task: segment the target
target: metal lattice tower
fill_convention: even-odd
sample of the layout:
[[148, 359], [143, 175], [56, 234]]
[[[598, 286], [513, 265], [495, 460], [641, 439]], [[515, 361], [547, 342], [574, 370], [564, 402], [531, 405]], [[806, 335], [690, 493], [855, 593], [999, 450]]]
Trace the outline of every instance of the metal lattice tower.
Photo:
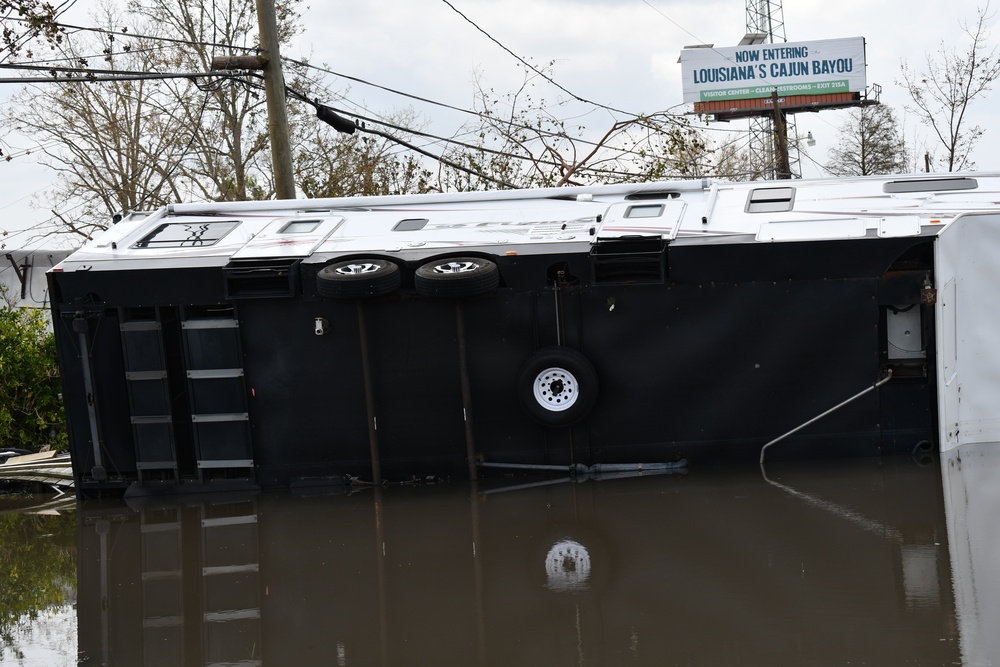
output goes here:
[[[762, 179], [775, 179], [776, 158], [773, 117], [768, 116], [750, 117], [749, 134], [749, 145], [750, 165], [754, 174], [753, 178]], [[746, 32], [764, 36], [764, 43], [787, 42], [783, 17], [782, 0], [746, 0]], [[796, 141], [789, 141], [789, 166], [793, 177], [799, 177], [799, 153]], [[797, 136], [793, 117], [789, 114], [786, 118], [787, 135], [793, 138]]]

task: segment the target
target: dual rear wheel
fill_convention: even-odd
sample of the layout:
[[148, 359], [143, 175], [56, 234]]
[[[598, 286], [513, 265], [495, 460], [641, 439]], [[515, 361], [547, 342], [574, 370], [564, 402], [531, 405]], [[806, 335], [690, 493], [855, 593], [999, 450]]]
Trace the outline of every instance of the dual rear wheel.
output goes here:
[[[490, 260], [477, 257], [457, 257], [432, 260], [419, 267], [414, 278], [416, 291], [423, 296], [434, 298], [461, 298], [479, 296], [490, 293], [498, 287], [500, 275], [497, 265]], [[358, 299], [382, 296], [398, 290], [400, 283], [400, 271], [397, 263], [381, 258], [360, 258], [333, 263], [322, 268], [317, 275], [317, 292], [324, 297], [338, 299]]]

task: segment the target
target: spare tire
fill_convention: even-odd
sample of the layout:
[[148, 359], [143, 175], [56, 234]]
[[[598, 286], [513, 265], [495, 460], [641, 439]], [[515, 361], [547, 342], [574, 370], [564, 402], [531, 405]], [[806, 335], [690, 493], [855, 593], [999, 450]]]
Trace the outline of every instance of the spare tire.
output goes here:
[[585, 418], [596, 404], [598, 396], [598, 378], [595, 369], [583, 354], [570, 348], [557, 346], [540, 349], [530, 356], [522, 368], [517, 385], [517, 393], [523, 407], [532, 418], [548, 426], [569, 426]]

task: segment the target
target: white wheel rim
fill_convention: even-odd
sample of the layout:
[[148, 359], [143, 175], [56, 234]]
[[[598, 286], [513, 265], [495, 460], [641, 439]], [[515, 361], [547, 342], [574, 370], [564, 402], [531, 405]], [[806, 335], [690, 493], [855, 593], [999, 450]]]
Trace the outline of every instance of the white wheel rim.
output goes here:
[[353, 263], [338, 267], [335, 270], [336, 273], [342, 275], [360, 275], [374, 272], [379, 270], [380, 266], [371, 262], [367, 263]]
[[553, 367], [541, 371], [536, 377], [533, 383], [533, 395], [537, 403], [545, 409], [552, 412], [560, 412], [571, 408], [577, 401], [579, 397], [579, 383], [575, 376], [565, 368]]
[[433, 271], [440, 274], [450, 274], [463, 273], [475, 270], [480, 265], [476, 262], [472, 261], [454, 261], [435, 265]]

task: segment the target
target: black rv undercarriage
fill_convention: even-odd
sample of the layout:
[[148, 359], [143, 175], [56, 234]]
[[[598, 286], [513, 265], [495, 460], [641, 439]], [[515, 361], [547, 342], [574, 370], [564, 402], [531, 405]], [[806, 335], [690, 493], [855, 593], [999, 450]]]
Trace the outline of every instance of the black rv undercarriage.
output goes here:
[[[253, 485], [268, 488], [359, 479], [375, 481], [479, 474], [477, 463], [557, 465], [758, 460], [762, 447], [887, 377], [891, 380], [767, 449], [768, 460], [895, 454], [934, 447], [933, 237], [779, 243], [726, 240], [634, 238], [546, 251], [528, 246], [506, 256], [466, 247], [459, 253], [389, 253], [181, 265], [157, 261], [50, 273], [54, 320], [77, 487], [82, 496]], [[460, 275], [439, 279], [421, 268], [434, 261], [456, 263], [442, 272]]]

